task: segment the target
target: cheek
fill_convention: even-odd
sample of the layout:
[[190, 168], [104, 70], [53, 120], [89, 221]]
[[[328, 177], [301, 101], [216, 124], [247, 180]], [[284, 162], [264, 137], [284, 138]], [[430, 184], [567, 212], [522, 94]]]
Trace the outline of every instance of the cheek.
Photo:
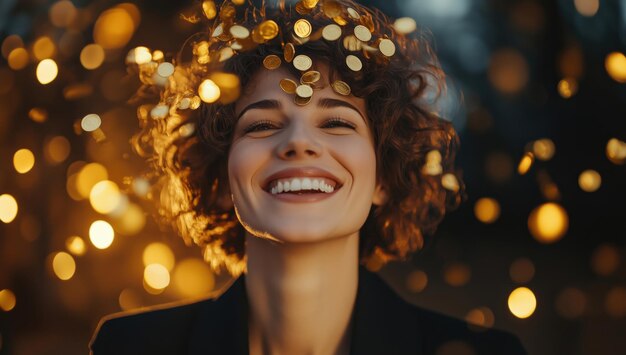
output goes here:
[[342, 162], [346, 165], [346, 167], [354, 176], [355, 180], [366, 182], [365, 181], [375, 180], [376, 164], [376, 158], [373, 145], [369, 140], [361, 136], [354, 136], [354, 139], [345, 139], [340, 142], [336, 151], [341, 157]]

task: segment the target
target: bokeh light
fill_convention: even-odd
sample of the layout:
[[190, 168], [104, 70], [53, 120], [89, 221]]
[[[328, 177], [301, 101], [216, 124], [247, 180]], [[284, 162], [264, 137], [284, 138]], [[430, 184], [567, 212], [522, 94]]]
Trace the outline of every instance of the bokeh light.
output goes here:
[[466, 264], [458, 262], [449, 264], [445, 267], [443, 272], [444, 280], [451, 286], [456, 287], [460, 287], [466, 285], [470, 281], [471, 275], [471, 271], [470, 267]]
[[621, 260], [620, 254], [618, 249], [613, 244], [604, 243], [596, 247], [592, 253], [590, 261], [590, 265], [593, 271], [598, 275], [606, 277], [617, 271], [619, 267]]
[[533, 278], [535, 273], [535, 268], [534, 264], [530, 259], [526, 258], [517, 258], [511, 265], [509, 271], [510, 276], [513, 281], [521, 284], [530, 282]]
[[32, 108], [29, 112], [28, 114], [29, 118], [35, 122], [41, 123], [46, 121], [48, 117], [48, 114], [46, 110], [41, 108]]
[[9, 55], [7, 61], [8, 59], [8, 64], [11, 69], [16, 70], [20, 70], [24, 68], [28, 65], [29, 61], [29, 55], [26, 49], [20, 47], [12, 50]]
[[75, 19], [77, 15], [77, 10], [71, 1], [67, 0], [56, 1], [50, 8], [49, 13], [50, 22], [57, 27], [63, 28], [67, 27], [71, 25]]
[[144, 250], [142, 258], [144, 266], [147, 266], [151, 264], [158, 264], [162, 265], [169, 271], [173, 270], [175, 263], [175, 257], [173, 252], [168, 245], [160, 242], [153, 242], [147, 246]]
[[89, 199], [92, 208], [97, 212], [103, 214], [108, 214], [113, 213], [116, 209], [120, 208], [123, 201], [122, 195], [117, 184], [115, 182], [107, 180], [103, 180], [94, 185], [90, 192]]
[[68, 157], [70, 153], [70, 143], [66, 137], [60, 136], [55, 136], [48, 140], [45, 146], [44, 155], [47, 162], [51, 164], [58, 164], [65, 161]]
[[24, 43], [22, 39], [19, 35], [11, 34], [13, 35], [8, 35], [2, 42], [1, 49], [1, 53], [4, 58], [8, 59], [8, 57], [11, 52], [12, 51], [17, 48], [22, 48], [24, 47]]
[[116, 7], [102, 12], [95, 23], [93, 31], [94, 41], [104, 49], [115, 49], [124, 47], [129, 42], [133, 35], [135, 27], [133, 19], [126, 9], [120, 7]]
[[8, 223], [12, 222], [15, 218], [18, 212], [18, 206], [17, 202], [13, 196], [9, 194], [2, 194], [0, 197], [0, 220], [4, 223]]
[[425, 289], [428, 284], [428, 276], [424, 271], [420, 270], [413, 270], [407, 275], [406, 282], [406, 287], [410, 292], [417, 293], [421, 292]]
[[560, 316], [567, 319], [573, 319], [581, 317], [585, 313], [587, 306], [587, 297], [580, 289], [569, 287], [562, 290], [557, 296], [555, 303], [555, 309]]
[[105, 221], [97, 220], [90, 225], [89, 232], [90, 240], [95, 247], [99, 249], [105, 249], [109, 247], [112, 243], [114, 239], [114, 231], [111, 225]]
[[34, 167], [35, 161], [35, 157], [31, 150], [24, 148], [15, 152], [13, 158], [13, 164], [16, 171], [21, 174], [24, 174], [30, 171]]
[[102, 165], [98, 163], [91, 163], [84, 166], [80, 171], [76, 179], [76, 185], [78, 193], [84, 198], [89, 197], [91, 190], [95, 184], [101, 181], [108, 179], [108, 173], [106, 168]]
[[600, 4], [600, 0], [574, 0], [574, 4], [576, 9], [581, 15], [589, 17], [593, 16], [598, 12]]
[[543, 161], [547, 161], [553, 158], [555, 151], [555, 145], [552, 140], [546, 138], [540, 139], [533, 142], [532, 147], [532, 151], [536, 158]]
[[215, 102], [219, 99], [220, 95], [220, 89], [211, 79], [205, 79], [200, 85], [198, 89], [198, 94], [202, 101], [207, 103], [211, 103]]
[[200, 259], [194, 258], [188, 258], [180, 261], [176, 266], [173, 273], [173, 288], [180, 297], [187, 298], [206, 297], [215, 288], [215, 278], [207, 263]]
[[605, 68], [610, 77], [616, 81], [620, 83], [626, 83], [626, 57], [623, 53], [619, 52], [612, 52], [606, 56], [605, 63]]
[[577, 93], [578, 89], [578, 85], [577, 81], [573, 78], [565, 78], [561, 80], [560, 80], [557, 86], [557, 89], [561, 97], [568, 99], [575, 95]]
[[81, 121], [81, 127], [84, 131], [89, 132], [91, 132], [97, 130], [101, 125], [101, 119], [99, 115], [95, 114], [87, 114]]
[[154, 263], [146, 266], [144, 270], [144, 279], [147, 285], [157, 290], [166, 288], [170, 282], [170, 275], [168, 269], [164, 266], [160, 264]]
[[523, 156], [518, 165], [518, 172], [520, 175], [524, 175], [529, 171], [533, 164], [534, 160], [534, 154], [530, 152], [526, 152]]
[[567, 231], [569, 226], [569, 220], [568, 215], [564, 208], [558, 204], [550, 202], [551, 203], [544, 203], [533, 210], [530, 214], [528, 221], [529, 230], [536, 240], [542, 243], [553, 243], [561, 239]]
[[42, 36], [35, 41], [33, 45], [33, 54], [36, 59], [40, 61], [51, 58], [55, 55], [56, 51], [56, 46], [50, 37], [46, 36]]
[[4, 290], [0, 290], [0, 309], [1, 309], [6, 312], [10, 311], [15, 308], [16, 302], [16, 297], [14, 293], [9, 289], [2, 289]]
[[65, 281], [71, 279], [75, 273], [76, 269], [76, 264], [73, 257], [69, 254], [64, 252], [59, 252], [54, 255], [52, 262], [52, 267], [55, 275], [61, 280]]
[[526, 85], [528, 81], [529, 70], [525, 59], [517, 50], [511, 49], [500, 49], [493, 53], [489, 65], [488, 73], [489, 79], [493, 86], [502, 93], [511, 95], [519, 93]]
[[597, 171], [589, 169], [582, 172], [579, 176], [578, 183], [580, 188], [584, 191], [588, 192], [592, 192], [596, 191], [600, 188], [601, 184], [601, 176]]
[[127, 311], [133, 309], [141, 307], [142, 303], [140, 295], [135, 291], [129, 288], [125, 288], [127, 289], [122, 290], [118, 298], [118, 300], [120, 307], [123, 311]]
[[468, 323], [482, 327], [487, 328], [492, 328], [495, 322], [495, 317], [493, 311], [487, 307], [478, 307], [480, 308], [475, 308], [471, 310], [466, 314], [465, 319]]
[[491, 198], [484, 197], [477, 200], [474, 206], [474, 213], [477, 219], [482, 222], [488, 224], [493, 223], [499, 218], [500, 214], [500, 205], [495, 199]]
[[617, 318], [621, 318], [626, 317], [626, 287], [621, 286], [617, 286], [610, 289], [606, 296], [605, 303], [605, 308], [607, 313], [612, 317]]
[[66, 247], [67, 250], [74, 255], [79, 256], [83, 256], [86, 252], [86, 244], [82, 238], [78, 236], [72, 236], [68, 238], [67, 238], [65, 243]]
[[134, 235], [138, 233], [142, 230], [146, 223], [146, 217], [144, 212], [140, 206], [136, 204], [132, 203], [124, 204], [124, 208], [120, 209], [119, 215], [116, 215], [116, 219], [114, 221], [114, 227], [116, 231], [120, 234], [129, 236]]
[[104, 61], [105, 57], [105, 51], [100, 45], [96, 44], [89, 44], [82, 49], [80, 55], [80, 61], [84, 68], [91, 70], [97, 69], [101, 66]]
[[522, 319], [530, 317], [534, 312], [536, 308], [537, 302], [536, 298], [534, 294], [529, 288], [524, 287], [520, 287], [511, 292], [508, 299], [508, 306], [511, 313], [517, 317]]
[[55, 61], [51, 59], [43, 59], [38, 65], [36, 71], [36, 75], [38, 80], [41, 84], [46, 85], [52, 82], [57, 77], [58, 73], [58, 67]]

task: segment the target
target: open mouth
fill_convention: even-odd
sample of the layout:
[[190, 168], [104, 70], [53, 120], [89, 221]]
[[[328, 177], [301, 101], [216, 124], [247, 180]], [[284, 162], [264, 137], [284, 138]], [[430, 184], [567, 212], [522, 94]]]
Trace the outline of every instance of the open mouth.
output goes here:
[[290, 178], [276, 179], [269, 182], [264, 188], [265, 191], [274, 195], [289, 194], [293, 195], [320, 194], [330, 194], [341, 188], [341, 184], [334, 180], [326, 177], [305, 177], [303, 178]]

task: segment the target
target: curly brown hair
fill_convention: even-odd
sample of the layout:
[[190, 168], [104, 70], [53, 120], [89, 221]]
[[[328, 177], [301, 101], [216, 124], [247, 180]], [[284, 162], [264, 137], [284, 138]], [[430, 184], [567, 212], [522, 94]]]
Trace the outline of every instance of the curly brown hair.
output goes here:
[[[337, 77], [349, 84], [353, 95], [365, 99], [369, 124], [372, 131], [377, 162], [377, 175], [387, 196], [385, 204], [372, 207], [360, 234], [359, 259], [362, 264], [374, 256], [384, 261], [406, 259], [411, 253], [423, 247], [425, 237], [432, 235], [448, 210], [456, 208], [465, 197], [463, 181], [453, 173], [455, 156], [459, 143], [459, 138], [451, 123], [434, 113], [432, 95], [438, 96], [445, 91], [445, 76], [425, 35], [414, 33], [410, 36], [397, 33], [388, 17], [377, 10], [364, 7], [350, 0], [327, 0], [355, 10], [362, 17], [359, 21], [368, 23], [375, 37], [392, 39], [398, 51], [390, 58], [372, 55], [366, 48], [357, 52], [348, 50], [340, 41], [312, 40], [297, 46], [297, 52], [329, 64], [331, 77]], [[238, 221], [234, 209], [223, 201], [230, 199], [227, 168], [228, 154], [236, 121], [233, 100], [201, 105], [199, 109], [180, 114], [170, 109], [169, 122], [149, 119], [145, 113], [139, 117], [143, 128], [134, 138], [137, 152], [151, 161], [153, 176], [159, 177], [157, 188], [160, 221], [171, 224], [188, 244], [192, 241], [203, 248], [205, 258], [218, 273], [223, 266], [235, 276], [245, 271], [244, 229]], [[316, 30], [337, 21], [320, 13], [301, 14], [282, 2], [279, 7], [258, 9], [250, 6], [245, 10], [245, 19], [237, 23], [251, 28], [265, 19], [274, 19], [283, 34], [289, 33], [296, 19], [306, 18]], [[262, 68], [264, 58], [271, 54], [282, 56], [285, 37], [277, 41], [261, 44], [250, 50], [241, 52], [222, 63], [221, 71], [236, 75], [240, 81], [240, 87], [245, 88], [254, 73]], [[161, 93], [161, 101], [197, 86], [207, 73], [190, 70], [179, 61], [178, 65], [186, 70], [177, 71], [176, 88], [171, 84]], [[356, 73], [344, 65], [347, 54], [357, 55], [362, 59], [363, 69]], [[439, 171], [426, 171], [427, 155], [437, 151]], [[182, 129], [192, 123], [195, 128], [192, 134]], [[451, 186], [442, 181], [443, 177], [454, 182]], [[289, 65], [295, 77], [299, 71]], [[217, 18], [211, 29], [220, 22]]]

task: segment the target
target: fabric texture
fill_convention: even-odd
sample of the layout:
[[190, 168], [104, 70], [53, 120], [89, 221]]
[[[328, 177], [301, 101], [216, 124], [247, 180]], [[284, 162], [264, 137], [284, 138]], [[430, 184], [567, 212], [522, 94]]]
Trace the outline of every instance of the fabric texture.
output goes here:
[[[177, 355], [206, 355], [219, 354], [248, 355], [248, 305], [245, 284], [245, 275], [241, 275], [220, 297], [188, 304], [149, 310], [132, 314], [125, 313], [108, 316], [102, 319], [89, 346], [93, 355], [125, 354], [142, 355]], [[434, 355], [444, 349], [470, 349], [475, 354], [505, 354], [510, 355], [527, 354], [518, 338], [510, 333], [495, 329], [474, 330], [464, 321], [412, 305], [401, 298], [377, 275], [360, 266], [357, 296], [353, 316], [353, 324], [350, 355], [396, 354], [401, 355]]]

